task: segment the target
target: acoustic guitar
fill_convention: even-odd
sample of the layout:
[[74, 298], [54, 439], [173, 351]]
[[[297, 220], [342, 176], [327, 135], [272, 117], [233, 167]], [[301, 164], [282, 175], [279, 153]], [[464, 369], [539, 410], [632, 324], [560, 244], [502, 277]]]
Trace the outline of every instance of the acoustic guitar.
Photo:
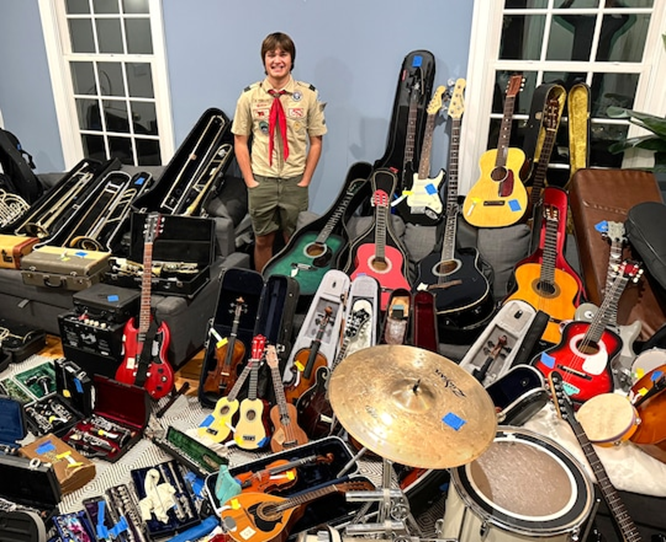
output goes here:
[[167, 359], [167, 352], [170, 340], [170, 333], [166, 322], [162, 321], [156, 330], [151, 311], [152, 259], [154, 242], [161, 232], [162, 226], [162, 218], [157, 212], [148, 214], [145, 223], [143, 265], [139, 319], [137, 328], [135, 317], [131, 318], [125, 326], [123, 336], [124, 360], [116, 370], [115, 379], [120, 382], [145, 388], [151, 398], [156, 400], [165, 396], [172, 390], [174, 383], [174, 375], [173, 370]]
[[522, 218], [527, 209], [527, 192], [520, 176], [525, 160], [525, 154], [521, 149], [509, 147], [515, 100], [523, 85], [523, 75], [515, 75], [510, 78], [507, 89], [498, 144], [498, 148], [487, 151], [481, 156], [479, 163], [481, 174], [466, 196], [463, 205], [463, 217], [472, 225], [478, 227], [502, 227], [514, 224]]
[[258, 374], [260, 362], [263, 357], [266, 342], [266, 338], [262, 335], [257, 335], [253, 341], [253, 355], [254, 361], [251, 366], [247, 397], [239, 403], [239, 415], [234, 436], [234, 441], [242, 450], [256, 450], [264, 447], [269, 441], [268, 407], [265, 400], [258, 397]]

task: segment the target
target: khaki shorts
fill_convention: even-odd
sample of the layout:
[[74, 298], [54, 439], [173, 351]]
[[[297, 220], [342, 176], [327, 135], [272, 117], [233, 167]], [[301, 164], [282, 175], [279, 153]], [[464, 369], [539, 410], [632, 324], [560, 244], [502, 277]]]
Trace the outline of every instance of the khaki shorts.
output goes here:
[[290, 178], [278, 178], [255, 175], [254, 179], [260, 184], [253, 188], [248, 188], [248, 208], [255, 235], [264, 236], [280, 229], [290, 236], [295, 231], [299, 212], [308, 210], [309, 201], [308, 196], [308, 187], [300, 187], [296, 185], [302, 180], [302, 175]]

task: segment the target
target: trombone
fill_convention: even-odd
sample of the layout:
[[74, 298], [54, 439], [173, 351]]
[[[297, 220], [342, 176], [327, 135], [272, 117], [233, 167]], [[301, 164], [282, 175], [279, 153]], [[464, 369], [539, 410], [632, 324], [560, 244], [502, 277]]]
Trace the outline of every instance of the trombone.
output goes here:
[[202, 207], [204, 197], [213, 185], [220, 173], [225, 167], [233, 155], [232, 150], [232, 145], [227, 143], [220, 146], [210, 164], [209, 171], [204, 182], [196, 183], [190, 188], [188, 195], [196, 195], [193, 201], [190, 203], [182, 214], [186, 216], [191, 216], [195, 215], [202, 216], [206, 214]]

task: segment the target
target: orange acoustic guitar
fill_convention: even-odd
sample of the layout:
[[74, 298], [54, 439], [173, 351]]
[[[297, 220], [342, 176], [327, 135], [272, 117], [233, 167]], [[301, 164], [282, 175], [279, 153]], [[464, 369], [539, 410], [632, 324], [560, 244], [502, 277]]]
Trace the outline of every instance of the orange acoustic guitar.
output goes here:
[[514, 75], [509, 80], [499, 138], [498, 148], [487, 151], [482, 155], [479, 161], [481, 176], [466, 195], [463, 205], [463, 216], [467, 222], [476, 227], [502, 227], [514, 224], [522, 218], [527, 208], [527, 192], [520, 176], [525, 160], [525, 154], [521, 149], [509, 147], [515, 98], [521, 89], [523, 82], [523, 75]]

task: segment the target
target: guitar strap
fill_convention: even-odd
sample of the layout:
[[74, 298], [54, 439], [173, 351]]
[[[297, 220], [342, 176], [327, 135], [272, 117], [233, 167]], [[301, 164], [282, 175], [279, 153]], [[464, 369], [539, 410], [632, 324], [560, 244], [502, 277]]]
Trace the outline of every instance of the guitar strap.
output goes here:
[[516, 354], [511, 364], [511, 368], [519, 365], [528, 364], [532, 358], [537, 343], [543, 334], [549, 321], [549, 316], [546, 312], [539, 310], [534, 317], [519, 346]]
[[157, 333], [158, 327], [154, 318], [152, 318], [142, 346], [142, 350], [139, 357], [139, 361], [135, 381], [135, 385], [141, 387], [145, 384], [148, 368], [152, 360], [152, 346]]

